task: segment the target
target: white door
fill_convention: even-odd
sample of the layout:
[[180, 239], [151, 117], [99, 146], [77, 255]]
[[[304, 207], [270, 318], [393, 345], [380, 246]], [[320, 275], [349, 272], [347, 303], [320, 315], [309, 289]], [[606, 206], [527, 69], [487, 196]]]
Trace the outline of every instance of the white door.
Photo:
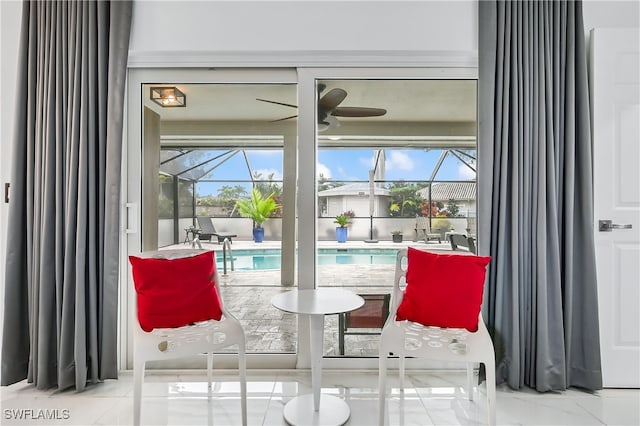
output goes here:
[[[604, 387], [640, 387], [640, 170], [640, 30], [596, 29], [591, 32], [592, 43], [591, 48], [593, 120], [594, 136], [594, 169], [595, 237], [598, 278], [601, 348]], [[599, 231], [599, 220], [610, 220], [614, 229]]]

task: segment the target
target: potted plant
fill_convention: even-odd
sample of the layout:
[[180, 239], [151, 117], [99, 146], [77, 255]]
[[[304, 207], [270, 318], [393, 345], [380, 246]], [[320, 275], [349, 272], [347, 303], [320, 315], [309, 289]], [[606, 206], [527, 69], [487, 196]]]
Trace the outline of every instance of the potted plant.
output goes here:
[[350, 220], [354, 215], [353, 211], [348, 211], [336, 216], [334, 222], [339, 225], [336, 229], [336, 238], [338, 243], [342, 243], [346, 242], [348, 235], [348, 230], [347, 226], [352, 222]]
[[394, 243], [401, 243], [403, 240], [403, 235], [402, 231], [398, 230], [396, 230], [391, 232], [392, 236], [392, 239]]
[[255, 243], [262, 243], [264, 236], [264, 229], [262, 225], [271, 215], [277, 207], [277, 204], [273, 197], [273, 193], [266, 197], [264, 197], [262, 193], [256, 189], [253, 188], [250, 199], [241, 199], [236, 202], [236, 205], [241, 216], [251, 218], [254, 223], [253, 235]]

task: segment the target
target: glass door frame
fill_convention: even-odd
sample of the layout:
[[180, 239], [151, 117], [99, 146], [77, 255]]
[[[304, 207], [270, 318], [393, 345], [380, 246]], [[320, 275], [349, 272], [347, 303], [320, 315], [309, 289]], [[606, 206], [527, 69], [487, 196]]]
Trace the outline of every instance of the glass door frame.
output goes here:
[[[318, 227], [317, 208], [317, 168], [318, 150], [316, 100], [317, 93], [316, 84], [319, 80], [344, 79], [397, 80], [448, 80], [457, 79], [478, 80], [477, 67], [434, 68], [326, 67], [298, 68], [298, 155], [305, 160], [305, 169], [298, 172], [298, 289], [314, 289], [318, 281], [317, 258], [317, 231]], [[378, 369], [378, 358], [352, 358], [332, 357], [323, 359], [323, 368], [338, 369]], [[309, 339], [309, 322], [302, 315], [298, 320], [298, 356], [296, 368], [310, 368]], [[408, 359], [406, 363], [407, 368], [423, 368], [427, 365], [419, 359]], [[397, 368], [397, 360], [389, 359], [390, 368]], [[394, 283], [389, 283], [390, 289]]]
[[[123, 148], [122, 211], [123, 224], [120, 277], [121, 281], [119, 304], [120, 315], [119, 340], [120, 344], [119, 363], [121, 369], [131, 369], [133, 358], [132, 335], [130, 325], [134, 319], [134, 293], [127, 255], [141, 251], [142, 207], [142, 88], [143, 84], [155, 82], [205, 83], [286, 83], [297, 84], [298, 102], [298, 136], [297, 153], [298, 163], [304, 160], [305, 168], [297, 167], [297, 240], [298, 252], [297, 289], [315, 289], [318, 278], [316, 253], [317, 249], [317, 170], [318, 144], [316, 126], [316, 84], [318, 80], [337, 79], [413, 80], [432, 79], [477, 79], [477, 67], [436, 68], [323, 67], [279, 68], [222, 68], [213, 70], [181, 68], [129, 68], [128, 78], [125, 144]], [[302, 315], [298, 320], [298, 349], [296, 354], [248, 354], [248, 368], [310, 368], [308, 321]], [[326, 358], [323, 362], [326, 368], [339, 369], [378, 369], [378, 358]], [[216, 359], [216, 366], [234, 368], [237, 363], [233, 355], [218, 355]], [[407, 367], [421, 367], [417, 360], [408, 360]], [[389, 366], [394, 367], [393, 359]]]
[[[125, 141], [122, 154], [122, 228], [123, 228], [120, 258], [119, 332], [119, 365], [121, 370], [131, 370], [133, 365], [133, 334], [131, 329], [134, 319], [135, 308], [134, 304], [135, 296], [128, 256], [142, 251], [143, 205], [144, 194], [142, 170], [144, 166], [143, 149], [143, 124], [144, 85], [156, 83], [205, 84], [296, 84], [297, 76], [295, 68], [251, 69], [234, 69], [217, 68], [212, 70], [183, 68], [136, 68], [128, 70], [128, 78], [125, 123]], [[247, 354], [247, 368], [295, 368], [296, 354]], [[217, 354], [214, 359], [218, 368], [237, 368], [237, 355]], [[193, 368], [193, 362], [189, 360], [177, 360], [173, 364], [178, 368]], [[283, 167], [287, 167], [286, 161]]]

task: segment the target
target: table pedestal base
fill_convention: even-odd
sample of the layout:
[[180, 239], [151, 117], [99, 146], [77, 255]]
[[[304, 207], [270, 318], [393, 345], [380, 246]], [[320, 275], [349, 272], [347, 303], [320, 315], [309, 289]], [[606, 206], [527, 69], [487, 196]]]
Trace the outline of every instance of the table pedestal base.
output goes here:
[[321, 395], [320, 400], [320, 407], [318, 412], [314, 412], [313, 394], [309, 394], [293, 398], [284, 406], [284, 417], [288, 424], [295, 426], [300, 426], [304, 425], [315, 426], [343, 425], [350, 418], [350, 409], [345, 401], [337, 397], [329, 395]]

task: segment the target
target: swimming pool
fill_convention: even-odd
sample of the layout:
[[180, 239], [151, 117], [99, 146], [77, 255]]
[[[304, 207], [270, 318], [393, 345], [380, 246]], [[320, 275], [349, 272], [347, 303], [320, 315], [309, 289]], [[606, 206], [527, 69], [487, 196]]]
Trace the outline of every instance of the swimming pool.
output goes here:
[[[398, 250], [394, 249], [318, 249], [318, 265], [351, 264], [395, 264]], [[260, 249], [258, 250], [232, 250], [235, 270], [269, 270], [280, 269], [281, 263], [281, 249]], [[217, 269], [222, 270], [223, 255], [221, 251], [217, 251], [216, 256]]]

